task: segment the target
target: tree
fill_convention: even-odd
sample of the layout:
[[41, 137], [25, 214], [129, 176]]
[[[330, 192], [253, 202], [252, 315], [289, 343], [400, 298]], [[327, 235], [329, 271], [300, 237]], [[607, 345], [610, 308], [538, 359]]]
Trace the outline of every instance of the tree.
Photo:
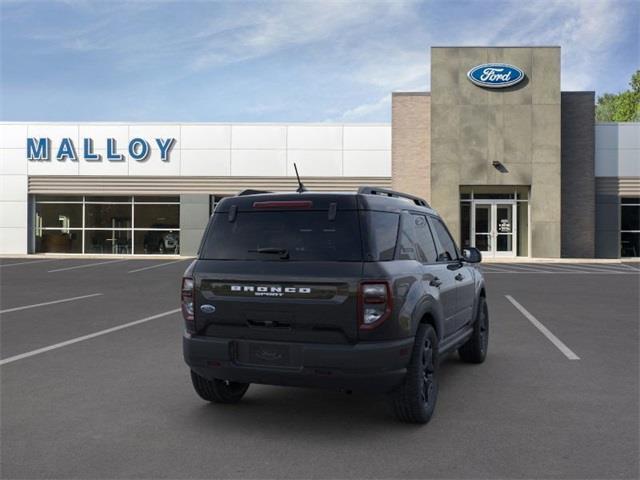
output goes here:
[[600, 122], [621, 122], [640, 121], [640, 70], [637, 70], [632, 76], [630, 83], [631, 89], [617, 94], [606, 93], [598, 98], [596, 108], [596, 120]]

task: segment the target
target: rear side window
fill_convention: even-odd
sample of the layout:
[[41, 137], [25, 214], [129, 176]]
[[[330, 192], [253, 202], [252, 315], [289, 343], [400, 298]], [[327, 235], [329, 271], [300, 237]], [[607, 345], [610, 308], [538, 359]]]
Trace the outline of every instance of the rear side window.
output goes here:
[[334, 220], [329, 220], [327, 211], [262, 211], [260, 212], [239, 212], [233, 221], [229, 221], [229, 215], [225, 213], [214, 213], [202, 250], [201, 258], [215, 260], [280, 260], [285, 256], [290, 261], [362, 261], [361, 236], [357, 211], [338, 211]]
[[431, 263], [436, 261], [437, 253], [436, 248], [432, 234], [427, 222], [427, 218], [422, 215], [411, 215], [413, 218], [413, 222], [417, 244], [418, 256], [418, 260], [424, 263]]
[[436, 261], [436, 247], [429, 227], [425, 216], [416, 214], [407, 214], [403, 216], [401, 232], [400, 233], [398, 258], [401, 260], [416, 260], [423, 263], [431, 263]]
[[362, 218], [365, 229], [368, 233], [368, 238], [367, 260], [372, 261], [384, 261], [393, 260], [398, 234], [399, 218], [399, 214], [390, 212], [364, 211], [362, 214]]
[[438, 239], [442, 248], [438, 255], [438, 261], [450, 261], [458, 258], [457, 247], [456, 249], [455, 243], [441, 220], [435, 218], [431, 218], [430, 221], [432, 228], [434, 234]]

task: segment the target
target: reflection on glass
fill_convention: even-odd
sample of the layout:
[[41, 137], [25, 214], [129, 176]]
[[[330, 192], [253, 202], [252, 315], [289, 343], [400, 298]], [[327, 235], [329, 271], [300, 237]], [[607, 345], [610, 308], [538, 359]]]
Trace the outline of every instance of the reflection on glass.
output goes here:
[[487, 252], [491, 250], [491, 244], [490, 239], [491, 239], [490, 235], [486, 234], [476, 234], [475, 239], [475, 247], [479, 249], [480, 251]]
[[103, 202], [114, 203], [131, 202], [131, 196], [88, 196], [84, 198], [86, 202]]
[[61, 230], [42, 230], [37, 233], [35, 239], [35, 249], [36, 253], [82, 253], [82, 230], [72, 230], [65, 232]]
[[496, 240], [496, 251], [501, 252], [507, 252], [512, 251], [512, 234], [498, 234]]
[[85, 253], [110, 254], [127, 254], [131, 253], [131, 230], [85, 230]]
[[461, 202], [461, 223], [460, 244], [462, 248], [466, 248], [471, 246], [471, 204], [468, 202]]
[[475, 229], [476, 233], [490, 233], [490, 217], [491, 205], [477, 204], [475, 214]]
[[621, 209], [621, 230], [630, 230], [635, 231], [640, 230], [640, 205], [637, 206], [633, 205], [623, 205]]
[[621, 257], [640, 257], [640, 232], [621, 232]]
[[90, 228], [131, 228], [131, 204], [85, 204], [85, 214], [86, 220], [85, 227]]
[[171, 202], [179, 203], [181, 197], [177, 196], [160, 196], [147, 195], [143, 196], [134, 196], [134, 203], [173, 203]]
[[150, 228], [179, 229], [179, 205], [143, 204], [135, 204], [134, 210], [135, 228]]
[[36, 228], [60, 228], [66, 231], [73, 228], [82, 228], [82, 204], [48, 204], [36, 203]]
[[136, 231], [134, 235], [134, 254], [179, 254], [179, 231], [160, 231], [155, 230], [151, 231]]

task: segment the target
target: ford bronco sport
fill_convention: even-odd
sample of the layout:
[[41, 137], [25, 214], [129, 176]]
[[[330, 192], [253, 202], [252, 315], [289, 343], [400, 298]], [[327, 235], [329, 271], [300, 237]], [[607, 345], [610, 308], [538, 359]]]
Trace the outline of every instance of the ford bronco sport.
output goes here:
[[487, 353], [489, 327], [485, 287], [482, 273], [473, 265], [482, 259], [479, 251], [471, 247], [460, 252], [443, 221], [423, 199], [388, 190], [362, 186], [357, 193], [262, 193], [247, 191], [220, 201], [206, 228], [197, 259], [188, 268], [182, 281], [181, 302], [186, 327], [183, 339], [184, 359], [190, 368], [193, 385], [200, 397], [211, 402], [228, 403], [239, 402], [251, 383], [294, 386], [307, 386], [388, 393], [395, 415], [404, 422], [427, 423], [432, 416], [438, 395], [438, 360], [456, 349], [463, 362], [482, 363]]

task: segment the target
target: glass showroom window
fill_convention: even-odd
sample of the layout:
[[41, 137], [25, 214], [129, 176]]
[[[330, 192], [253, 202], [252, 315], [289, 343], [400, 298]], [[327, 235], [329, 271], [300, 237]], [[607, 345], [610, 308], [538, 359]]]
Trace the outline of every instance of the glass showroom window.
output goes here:
[[179, 254], [179, 197], [153, 196], [36, 196], [35, 211], [35, 252], [110, 254]]
[[640, 257], [640, 197], [621, 197], [621, 257]]

